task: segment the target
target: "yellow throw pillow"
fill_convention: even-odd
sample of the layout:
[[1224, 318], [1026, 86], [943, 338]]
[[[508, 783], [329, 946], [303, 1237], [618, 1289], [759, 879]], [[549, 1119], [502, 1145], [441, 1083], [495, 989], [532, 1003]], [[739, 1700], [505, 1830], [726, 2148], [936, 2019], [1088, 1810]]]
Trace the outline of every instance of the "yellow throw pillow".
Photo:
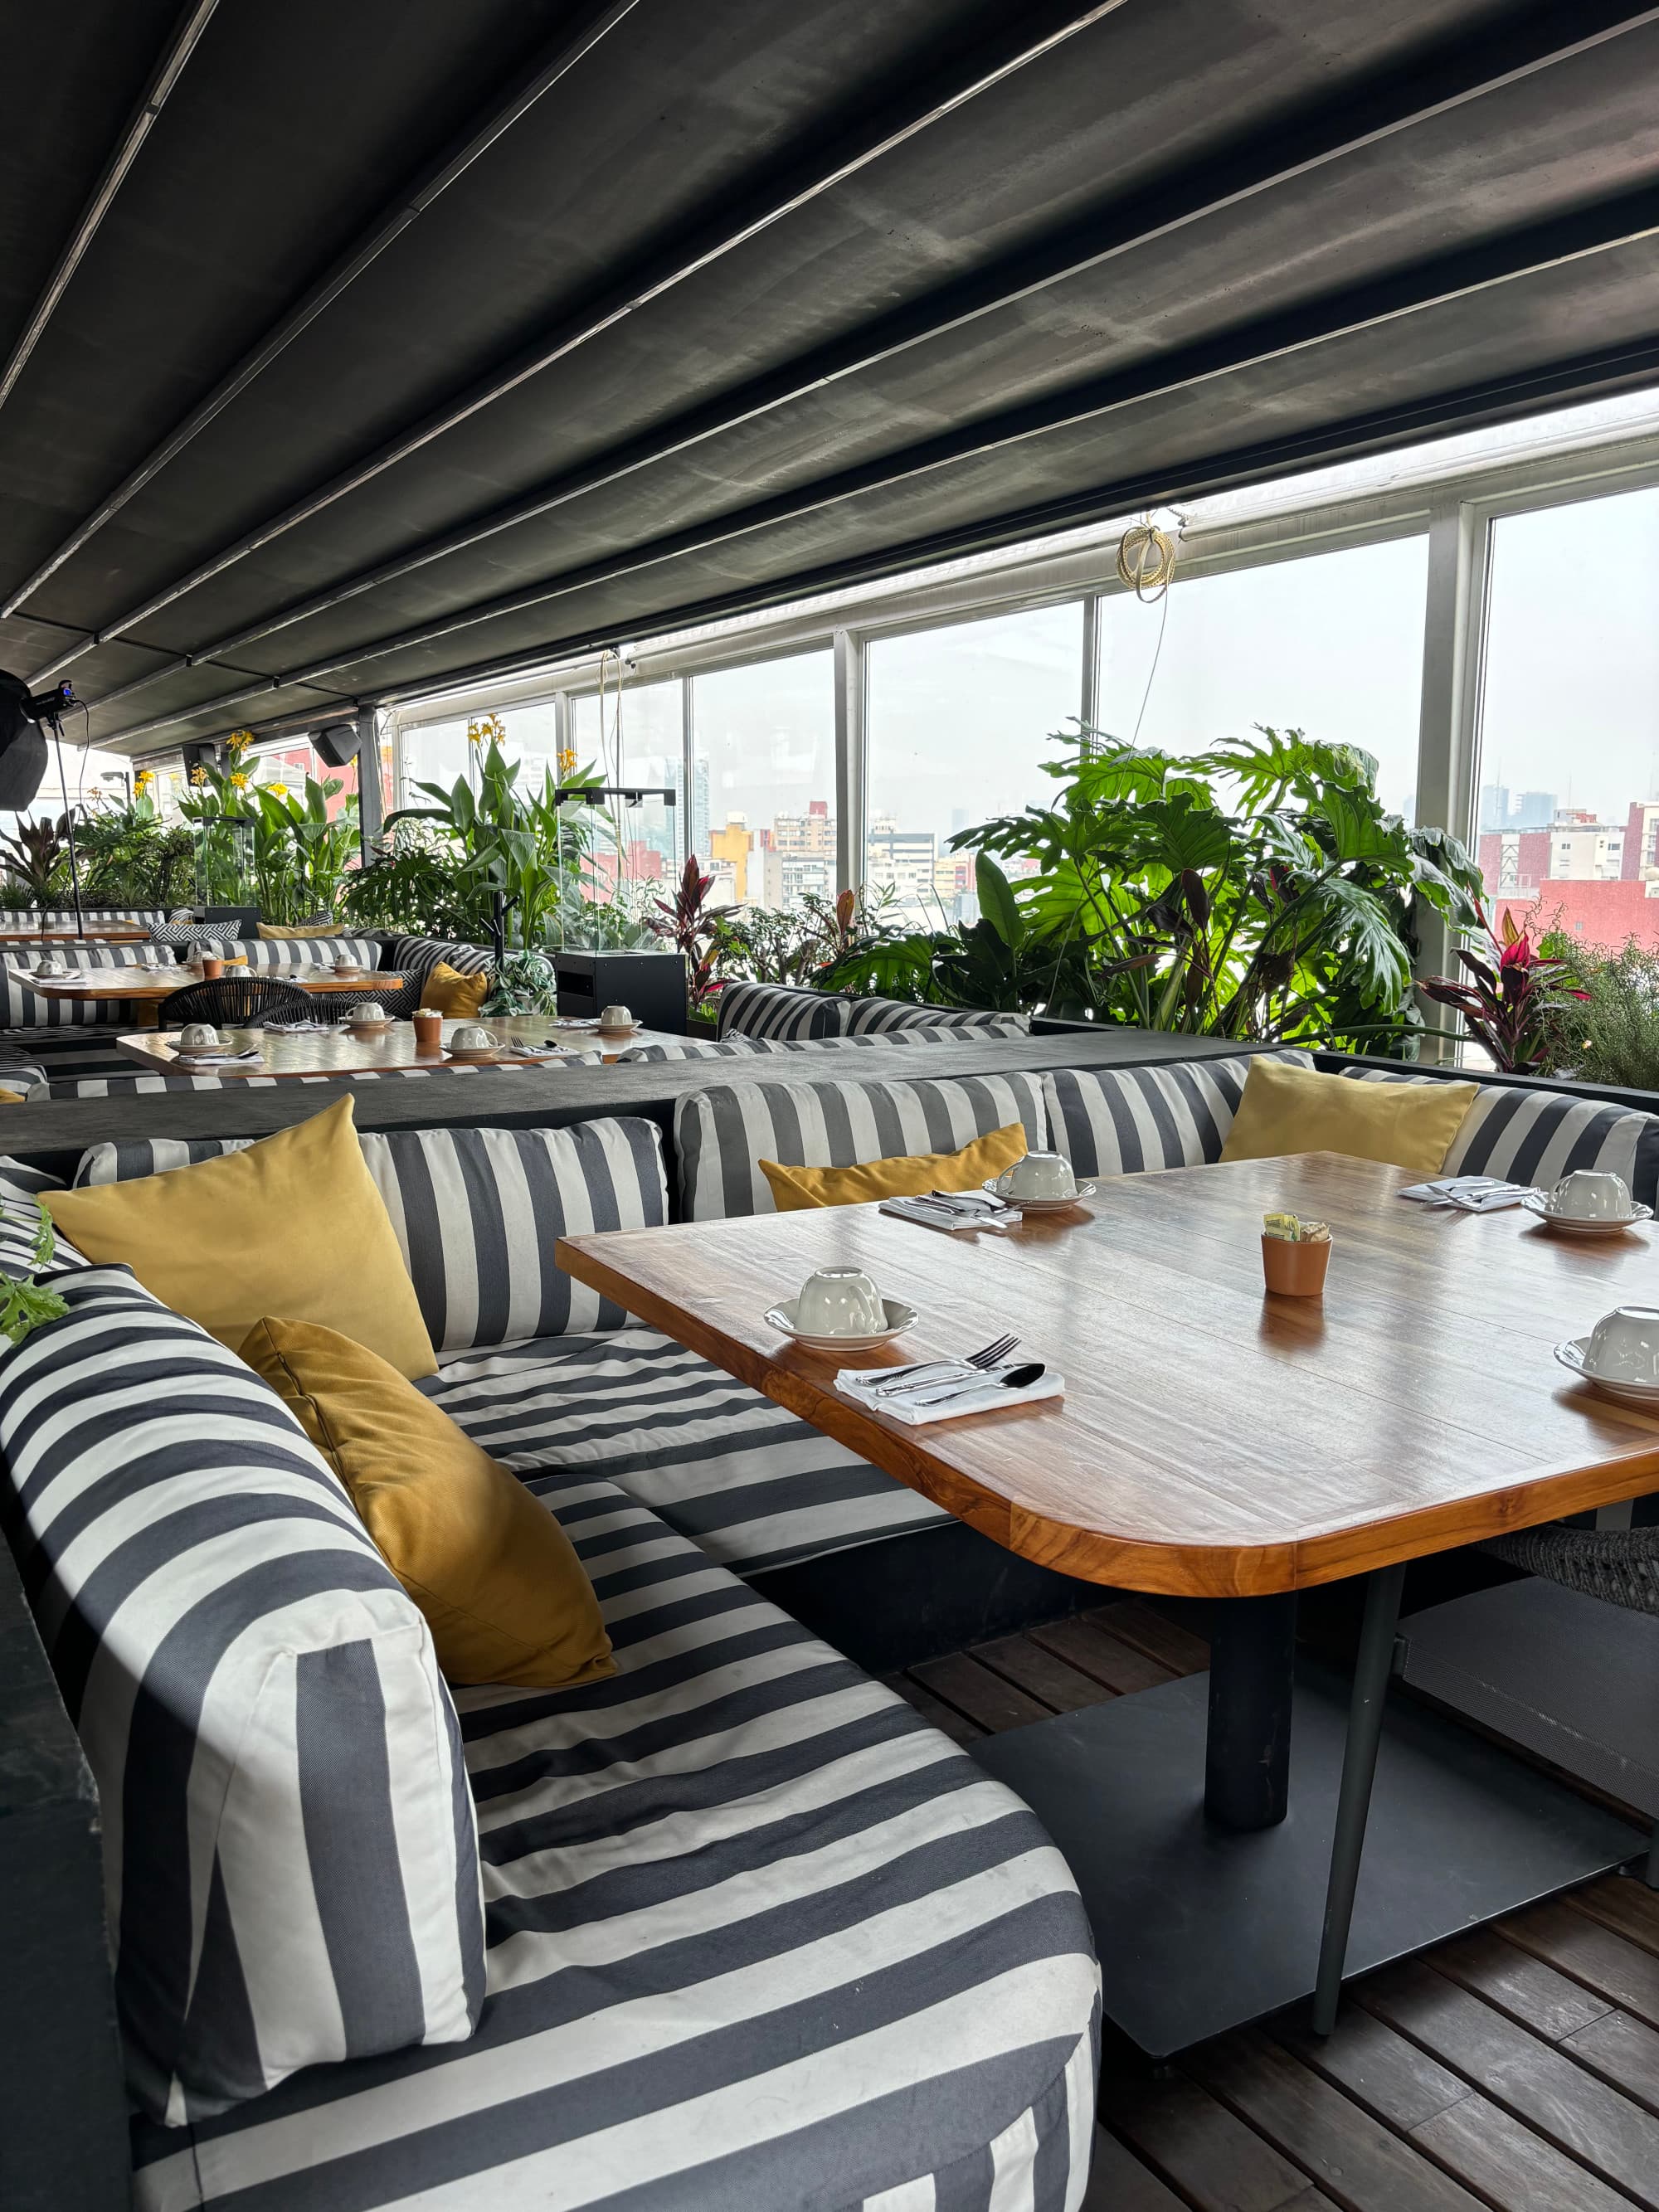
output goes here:
[[331, 1328], [267, 1316], [251, 1329], [240, 1355], [276, 1390], [339, 1476], [377, 1549], [429, 1623], [441, 1672], [453, 1683], [543, 1687], [592, 1681], [616, 1672], [611, 1645], [590, 1581], [561, 1524], [536, 1498], [386, 1362]]
[[1252, 1059], [1237, 1113], [1219, 1157], [1224, 1163], [1322, 1150], [1431, 1174], [1437, 1173], [1478, 1091], [1475, 1083], [1431, 1080], [1374, 1082], [1316, 1072], [1283, 1060], [1261, 1057]]
[[9, 1089], [0, 1088], [0, 1103], [26, 1103], [24, 1094]]
[[282, 927], [262, 922], [258, 925], [258, 938], [263, 941], [276, 942], [338, 937], [343, 933], [341, 925], [337, 920], [307, 926]]
[[488, 974], [465, 975], [441, 959], [433, 968], [422, 991], [422, 1007], [438, 1012], [449, 1018], [469, 1019], [477, 1015], [492, 984]]
[[924, 1194], [933, 1190], [963, 1191], [976, 1188], [1024, 1156], [1028, 1147], [1024, 1127], [1017, 1122], [989, 1133], [955, 1152], [888, 1158], [845, 1168], [795, 1167], [762, 1159], [758, 1164], [770, 1187], [779, 1212], [861, 1203], [894, 1196]]
[[363, 1159], [354, 1124], [351, 1098], [243, 1151], [142, 1179], [41, 1195], [56, 1226], [93, 1261], [125, 1263], [152, 1293], [236, 1350], [261, 1316], [274, 1311], [338, 1329], [412, 1378], [437, 1370], [431, 1343], [386, 1206]]

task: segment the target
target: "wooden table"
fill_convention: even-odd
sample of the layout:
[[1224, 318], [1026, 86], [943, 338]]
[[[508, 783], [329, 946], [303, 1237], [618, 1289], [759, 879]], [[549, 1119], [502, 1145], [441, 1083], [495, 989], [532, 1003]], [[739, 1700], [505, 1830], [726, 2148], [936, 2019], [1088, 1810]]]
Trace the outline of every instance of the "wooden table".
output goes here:
[[[200, 1065], [198, 1072], [228, 1078], [310, 1077], [415, 1066], [447, 1071], [464, 1064], [416, 1048], [412, 1024], [399, 1021], [383, 1035], [358, 1036], [343, 1028], [336, 1033], [283, 1035], [258, 1030], [224, 1031], [234, 1050], [256, 1043], [262, 1048], [259, 1061]], [[538, 1016], [493, 1017], [484, 1024], [500, 1035], [554, 1042], [562, 1051], [602, 1051], [608, 1063], [634, 1045], [665, 1040], [643, 1030], [623, 1042], [603, 1041], [591, 1030]], [[146, 1069], [170, 1073], [191, 1073], [192, 1063], [178, 1054], [178, 1031], [151, 1030], [118, 1038], [118, 1050]], [[469, 1024], [447, 1020], [442, 1027], [446, 1044], [458, 1028]], [[513, 1065], [533, 1066], [534, 1060], [520, 1060]]]
[[102, 928], [90, 927], [79, 933], [69, 928], [44, 931], [0, 931], [0, 945], [33, 946], [57, 946], [91, 944], [130, 944], [148, 941], [150, 933], [143, 927], [134, 926]]
[[[89, 983], [70, 983], [63, 979], [46, 979], [13, 969], [13, 977], [46, 998], [133, 1005], [147, 1029], [157, 1028], [161, 1004], [178, 992], [204, 980], [198, 971], [182, 967], [171, 977], [135, 976], [132, 969], [115, 968], [85, 971], [96, 979]], [[293, 984], [316, 996], [349, 993], [361, 996], [374, 988], [374, 973], [351, 978], [339, 977], [325, 971], [291, 970], [253, 971], [261, 977]], [[226, 974], [242, 974], [240, 965]]]
[[[1593, 1395], [1553, 1362], [1552, 1347], [1619, 1302], [1659, 1294], [1659, 1255], [1646, 1236], [1568, 1243], [1518, 1210], [1480, 1217], [1429, 1211], [1397, 1198], [1410, 1174], [1326, 1154], [1115, 1179], [1092, 1205], [1005, 1233], [945, 1237], [858, 1207], [572, 1238], [559, 1246], [560, 1264], [1025, 1558], [1114, 1588], [1215, 1600], [1212, 1674], [995, 1737], [983, 1759], [1037, 1807], [1079, 1873], [1108, 1965], [1108, 2008], [1147, 2050], [1170, 2051], [1310, 1990], [1328, 1873], [1340, 1973], [1406, 1561], [1500, 1532], [1644, 1494], [1659, 1486], [1659, 1423]], [[1363, 1969], [1621, 1862], [1638, 1846], [1632, 1830], [1464, 1731], [1407, 1706], [1386, 1731], [1350, 1960]], [[859, 1264], [922, 1315], [885, 1364], [961, 1351], [1005, 1328], [1067, 1377], [1065, 1400], [917, 1431], [857, 1408], [832, 1389], [837, 1358], [804, 1352], [766, 1326], [763, 1310], [821, 1264]], [[1344, 1698], [1317, 1680], [1291, 1688], [1297, 1591], [1360, 1575], [1370, 1578], [1340, 1821]], [[1336, 1244], [1322, 1301], [1268, 1297], [1261, 1285], [1261, 1214], [1283, 1206], [1329, 1221]], [[1323, 2009], [1335, 2002], [1328, 1943]]]

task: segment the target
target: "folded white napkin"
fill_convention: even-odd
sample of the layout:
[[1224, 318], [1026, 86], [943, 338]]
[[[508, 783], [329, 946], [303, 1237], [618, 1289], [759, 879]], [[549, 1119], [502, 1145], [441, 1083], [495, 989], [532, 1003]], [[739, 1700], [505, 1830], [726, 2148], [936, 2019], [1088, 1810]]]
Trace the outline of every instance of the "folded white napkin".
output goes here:
[[883, 1212], [921, 1225], [954, 1233], [964, 1231], [1008, 1227], [1018, 1224], [1022, 1217], [1018, 1208], [1006, 1206], [988, 1207], [970, 1212], [966, 1209], [955, 1209], [923, 1197], [896, 1197], [881, 1200], [879, 1209]]
[[1533, 1192], [1533, 1186], [1510, 1183], [1494, 1178], [1480, 1176], [1458, 1176], [1438, 1179], [1404, 1188], [1397, 1194], [1405, 1199], [1432, 1206], [1449, 1206], [1462, 1210], [1483, 1212], [1516, 1206]]
[[236, 1052], [199, 1052], [180, 1053], [177, 1055], [186, 1066], [222, 1065], [257, 1060], [262, 1058], [261, 1049], [256, 1046]]
[[[916, 1404], [915, 1396], [931, 1396], [932, 1390], [877, 1396], [878, 1386], [895, 1381], [895, 1370], [890, 1367], [860, 1370], [842, 1370], [835, 1379], [837, 1391], [867, 1411], [878, 1412], [905, 1425], [917, 1426], [1061, 1396], [1064, 1391], [1064, 1376], [1051, 1370], [1023, 1389], [1010, 1389], [988, 1376], [982, 1383], [969, 1386], [963, 1376], [961, 1391], [941, 1402]], [[951, 1386], [952, 1377], [942, 1373], [933, 1388], [941, 1392]]]
[[294, 1019], [283, 1021], [268, 1021], [263, 1025], [268, 1033], [284, 1035], [344, 1034], [344, 1027], [342, 1024], [313, 1019]]

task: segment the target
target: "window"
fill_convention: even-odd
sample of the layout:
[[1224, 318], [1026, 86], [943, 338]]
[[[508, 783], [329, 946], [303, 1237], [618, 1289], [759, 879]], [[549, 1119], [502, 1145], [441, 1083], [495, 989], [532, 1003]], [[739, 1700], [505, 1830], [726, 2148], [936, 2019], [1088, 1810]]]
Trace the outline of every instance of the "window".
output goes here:
[[1659, 489], [1650, 489], [1497, 519], [1491, 526], [1486, 640], [1480, 729], [1476, 850], [1495, 911], [1555, 923], [1587, 945], [1616, 946], [1634, 935], [1644, 946], [1659, 946]]
[[1075, 748], [1081, 698], [1083, 605], [1076, 602], [875, 641], [867, 648], [867, 799], [866, 883], [873, 892], [888, 891], [903, 918], [920, 925], [976, 918], [972, 857], [950, 852], [950, 836], [997, 814], [1018, 811], [1053, 788], [1040, 765]]
[[[633, 784], [681, 794], [683, 779], [682, 685], [677, 681], [629, 687], [575, 697], [571, 701], [573, 765], [582, 774], [596, 772], [601, 782], [611, 787]], [[614, 896], [621, 885], [638, 900], [666, 891], [680, 865], [679, 807], [651, 797], [633, 806], [616, 802], [595, 817], [588, 881], [594, 897]]]
[[1199, 751], [1226, 737], [1247, 735], [1257, 723], [1302, 730], [1310, 738], [1358, 745], [1379, 760], [1378, 790], [1385, 805], [1410, 820], [1414, 817], [1427, 566], [1427, 537], [1414, 537], [1212, 574], [1177, 576], [1165, 599], [1151, 605], [1119, 592], [1100, 600], [1097, 723], [1114, 736], [1175, 752]]
[[709, 902], [792, 908], [809, 892], [833, 898], [836, 887], [836, 760], [833, 653], [820, 652], [718, 672], [694, 678], [691, 686], [695, 760], [690, 845], [716, 878]]

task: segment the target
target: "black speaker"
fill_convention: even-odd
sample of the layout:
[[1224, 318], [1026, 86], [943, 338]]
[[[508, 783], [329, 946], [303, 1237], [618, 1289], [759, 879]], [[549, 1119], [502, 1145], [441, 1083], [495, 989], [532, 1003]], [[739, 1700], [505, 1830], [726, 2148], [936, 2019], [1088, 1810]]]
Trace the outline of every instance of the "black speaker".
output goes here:
[[225, 761], [225, 749], [222, 744], [212, 742], [183, 742], [180, 750], [184, 769], [187, 781], [198, 767], [221, 769]]
[[48, 748], [45, 732], [29, 714], [30, 692], [21, 680], [0, 670], [0, 809], [17, 811], [31, 805], [38, 793], [47, 767]]
[[362, 741], [362, 732], [356, 723], [342, 721], [335, 723], [313, 733], [312, 743], [319, 757], [331, 767], [343, 769], [356, 757]]

